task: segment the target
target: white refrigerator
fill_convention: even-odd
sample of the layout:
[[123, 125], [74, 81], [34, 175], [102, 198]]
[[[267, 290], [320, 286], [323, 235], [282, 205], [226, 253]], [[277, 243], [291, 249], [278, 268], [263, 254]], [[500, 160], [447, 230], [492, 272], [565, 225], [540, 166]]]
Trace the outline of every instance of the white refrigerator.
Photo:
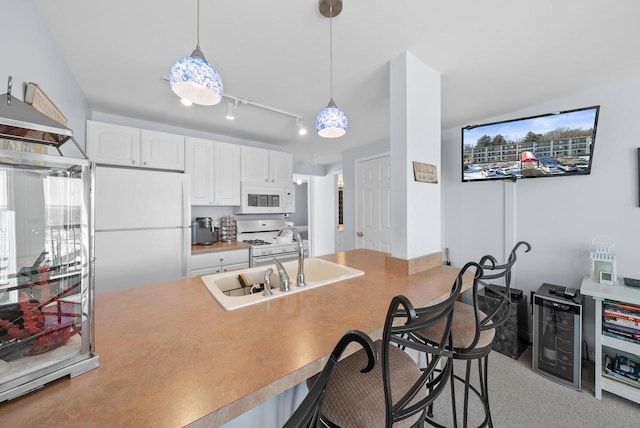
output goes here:
[[185, 277], [188, 271], [191, 245], [190, 222], [190, 199], [189, 176], [181, 173], [97, 166], [95, 177], [95, 293], [101, 293], [174, 280]]

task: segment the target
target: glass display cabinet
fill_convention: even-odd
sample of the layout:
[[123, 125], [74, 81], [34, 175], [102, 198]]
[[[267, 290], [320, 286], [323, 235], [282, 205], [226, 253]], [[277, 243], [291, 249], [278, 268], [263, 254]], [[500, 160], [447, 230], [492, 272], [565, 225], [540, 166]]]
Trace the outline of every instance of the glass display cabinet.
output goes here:
[[10, 93], [0, 97], [0, 402], [11, 399], [36, 389], [51, 381], [68, 375], [73, 377], [98, 367], [98, 357], [94, 351], [93, 289], [92, 164], [86, 157], [82, 159], [63, 156], [59, 146], [68, 141], [73, 141], [80, 152], [85, 155], [73, 138], [69, 129], [43, 115], [34, 115], [40, 123], [22, 117], [23, 110], [30, 114], [39, 112], [17, 99], [11, 100]]

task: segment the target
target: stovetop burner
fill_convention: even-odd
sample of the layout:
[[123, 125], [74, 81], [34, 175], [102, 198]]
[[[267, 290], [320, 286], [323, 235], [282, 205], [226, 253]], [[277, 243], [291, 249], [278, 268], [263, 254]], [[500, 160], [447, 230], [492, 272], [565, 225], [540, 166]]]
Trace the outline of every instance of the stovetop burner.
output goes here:
[[243, 242], [248, 244], [256, 246], [265, 245], [269, 245], [272, 243], [261, 239], [252, 239], [250, 240], [243, 240]]

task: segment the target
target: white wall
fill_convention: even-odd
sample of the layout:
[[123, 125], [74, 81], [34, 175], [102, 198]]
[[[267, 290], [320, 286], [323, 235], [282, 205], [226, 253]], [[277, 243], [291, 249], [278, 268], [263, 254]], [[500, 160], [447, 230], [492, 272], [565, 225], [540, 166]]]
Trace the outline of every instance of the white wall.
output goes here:
[[441, 184], [418, 182], [414, 180], [413, 161], [434, 165], [439, 173], [441, 160], [440, 75], [409, 52], [405, 52], [390, 61], [390, 94], [391, 164], [391, 212], [392, 240], [391, 253], [395, 258], [410, 259], [440, 251], [442, 239], [441, 200]]
[[310, 209], [309, 222], [310, 256], [315, 257], [335, 252], [334, 235], [335, 227], [337, 226], [335, 221], [337, 208], [336, 190], [334, 184], [334, 175], [330, 174], [323, 177], [311, 176], [309, 182], [309, 198], [314, 201]]
[[309, 187], [307, 182], [304, 182], [299, 185], [297, 184], [294, 185], [295, 191], [295, 213], [291, 213], [287, 221], [291, 221], [297, 226], [307, 226], [309, 222], [308, 203], [308, 189]]
[[89, 116], [89, 104], [70, 71], [67, 64], [37, 11], [32, 0], [0, 0], [2, 23], [0, 27], [0, 75], [0, 93], [6, 93], [8, 75], [13, 76], [13, 86], [12, 95], [23, 101], [26, 83], [31, 82], [37, 83], [69, 121], [68, 126], [73, 132], [76, 139], [81, 146], [85, 148], [85, 121]]
[[[619, 276], [640, 277], [640, 264], [638, 258], [638, 241], [640, 237], [640, 211], [638, 197], [638, 168], [635, 150], [639, 147], [637, 123], [640, 116], [640, 77], [622, 83], [594, 89], [497, 117], [488, 118], [476, 122], [484, 123], [595, 105], [601, 106], [593, 156], [592, 173], [588, 176], [556, 177], [520, 180], [516, 183], [490, 182], [461, 183], [461, 127], [470, 124], [463, 124], [442, 133], [444, 236], [443, 247], [450, 247], [453, 264], [458, 266], [489, 253], [503, 259], [504, 255], [517, 240], [526, 240], [533, 246], [532, 252], [520, 257], [514, 279], [514, 287], [533, 292], [544, 282], [578, 288], [584, 275], [588, 274], [589, 252], [593, 237], [607, 235], [615, 239]], [[588, 298], [585, 310], [584, 336], [589, 343], [589, 352], [593, 351], [594, 324], [592, 299]], [[529, 333], [533, 329], [529, 321]]]

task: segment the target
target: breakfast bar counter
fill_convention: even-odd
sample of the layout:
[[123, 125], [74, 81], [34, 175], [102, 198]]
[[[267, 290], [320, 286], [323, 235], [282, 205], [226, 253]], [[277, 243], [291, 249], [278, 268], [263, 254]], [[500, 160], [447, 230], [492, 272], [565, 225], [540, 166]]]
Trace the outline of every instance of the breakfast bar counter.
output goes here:
[[[96, 350], [100, 357], [100, 367], [73, 379], [64, 378], [53, 382], [41, 389], [0, 405], [0, 427], [86, 427], [95, 426], [180, 427], [198, 421], [204, 426], [218, 426], [301, 382], [322, 369], [329, 354], [341, 336], [350, 329], [362, 330], [375, 339], [380, 338], [387, 309], [393, 296], [403, 294], [417, 307], [440, 301], [447, 296], [459, 269], [446, 266], [438, 266], [410, 276], [385, 269], [386, 254], [368, 250], [354, 250], [321, 257], [326, 260], [360, 269], [366, 273], [362, 276], [231, 311], [225, 311], [212, 296], [199, 277], [96, 295]], [[468, 272], [462, 290], [470, 289], [472, 277]]]

